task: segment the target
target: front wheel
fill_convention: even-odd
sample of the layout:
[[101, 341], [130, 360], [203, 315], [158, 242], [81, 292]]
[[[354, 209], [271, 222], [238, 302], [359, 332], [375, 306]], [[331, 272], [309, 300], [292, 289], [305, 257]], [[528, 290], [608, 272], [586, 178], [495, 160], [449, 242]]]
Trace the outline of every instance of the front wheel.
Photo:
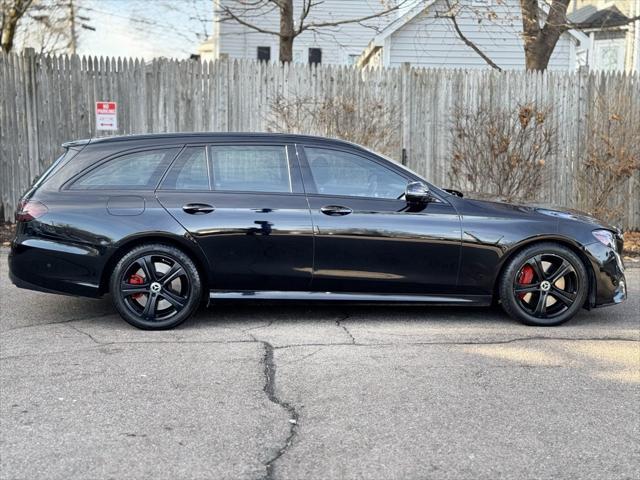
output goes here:
[[512, 317], [527, 325], [540, 326], [553, 326], [561, 324], [574, 317], [583, 306], [587, 298], [589, 285], [587, 271], [582, 261], [573, 251], [559, 244], [551, 243], [540, 243], [527, 248], [515, 256], [506, 267], [500, 280], [499, 295], [503, 309]]
[[136, 327], [149, 330], [170, 329], [185, 321], [196, 311], [200, 303], [202, 288], [199, 273], [194, 263], [183, 251], [171, 246], [160, 244], [149, 244], [136, 247], [122, 257], [115, 267], [110, 280], [110, 290], [115, 307], [124, 320]]

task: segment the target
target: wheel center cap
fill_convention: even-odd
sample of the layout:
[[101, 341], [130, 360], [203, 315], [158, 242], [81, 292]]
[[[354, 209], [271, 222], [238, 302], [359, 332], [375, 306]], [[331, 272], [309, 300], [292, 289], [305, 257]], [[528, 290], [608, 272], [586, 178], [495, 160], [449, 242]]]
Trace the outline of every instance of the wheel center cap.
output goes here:
[[541, 282], [540, 286], [541, 290], [545, 291], [549, 291], [551, 287], [551, 286], [550, 282], [545, 280], [546, 281]]
[[153, 282], [150, 287], [151, 292], [155, 293], [159, 293], [160, 292], [162, 287], [161, 286], [158, 282]]

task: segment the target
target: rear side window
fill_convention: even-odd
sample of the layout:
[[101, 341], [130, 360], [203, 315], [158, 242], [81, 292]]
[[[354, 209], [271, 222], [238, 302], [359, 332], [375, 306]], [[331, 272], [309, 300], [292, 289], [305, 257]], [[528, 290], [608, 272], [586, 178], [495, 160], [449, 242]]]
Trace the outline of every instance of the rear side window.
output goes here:
[[33, 184], [34, 187], [38, 187], [43, 184], [46, 180], [59, 170], [66, 162], [67, 160], [71, 158], [77, 154], [77, 151], [68, 149], [45, 170], [40, 176], [36, 178]]
[[286, 148], [282, 146], [210, 146], [213, 173], [212, 177], [214, 190], [221, 191], [285, 192], [292, 192], [292, 187]]
[[173, 190], [209, 190], [210, 186], [209, 175], [206, 151], [205, 147], [186, 147], [173, 164], [162, 183], [161, 188]]
[[70, 188], [78, 189], [154, 189], [168, 166], [179, 150], [178, 148], [169, 148], [129, 153], [110, 160], [87, 173], [74, 183]]

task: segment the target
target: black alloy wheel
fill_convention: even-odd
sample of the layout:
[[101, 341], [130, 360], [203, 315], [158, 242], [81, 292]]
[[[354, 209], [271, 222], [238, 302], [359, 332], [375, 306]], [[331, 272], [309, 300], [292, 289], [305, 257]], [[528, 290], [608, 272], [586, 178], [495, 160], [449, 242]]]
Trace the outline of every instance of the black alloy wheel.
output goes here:
[[158, 244], [138, 246], [122, 257], [115, 268], [111, 278], [110, 289], [115, 307], [127, 322], [139, 328], [148, 329], [164, 329], [174, 327], [188, 318], [197, 310], [202, 290], [199, 274], [192, 260], [184, 252], [174, 247]]
[[540, 326], [552, 326], [561, 324], [573, 317], [585, 303], [588, 291], [588, 277], [586, 269], [580, 258], [568, 248], [555, 243], [544, 243], [531, 246], [522, 251], [509, 263], [500, 281], [500, 299], [504, 309], [513, 317], [526, 324]]

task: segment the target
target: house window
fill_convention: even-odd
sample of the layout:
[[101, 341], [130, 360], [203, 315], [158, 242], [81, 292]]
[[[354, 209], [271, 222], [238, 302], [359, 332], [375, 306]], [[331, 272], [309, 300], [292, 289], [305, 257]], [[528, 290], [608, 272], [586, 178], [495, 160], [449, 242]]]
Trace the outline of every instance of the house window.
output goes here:
[[355, 65], [357, 64], [360, 57], [360, 54], [349, 54], [348, 57], [348, 64], [351, 65]]
[[313, 65], [314, 64], [321, 64], [322, 62], [322, 50], [319, 48], [309, 48], [308, 58], [309, 64]]
[[261, 46], [257, 47], [257, 60], [260, 61], [266, 61], [266, 62], [270, 61], [271, 57], [271, 47], [267, 46]]
[[609, 40], [595, 40], [594, 45], [594, 67], [596, 70], [609, 71], [624, 71], [624, 52], [625, 48], [624, 39], [611, 39]]

